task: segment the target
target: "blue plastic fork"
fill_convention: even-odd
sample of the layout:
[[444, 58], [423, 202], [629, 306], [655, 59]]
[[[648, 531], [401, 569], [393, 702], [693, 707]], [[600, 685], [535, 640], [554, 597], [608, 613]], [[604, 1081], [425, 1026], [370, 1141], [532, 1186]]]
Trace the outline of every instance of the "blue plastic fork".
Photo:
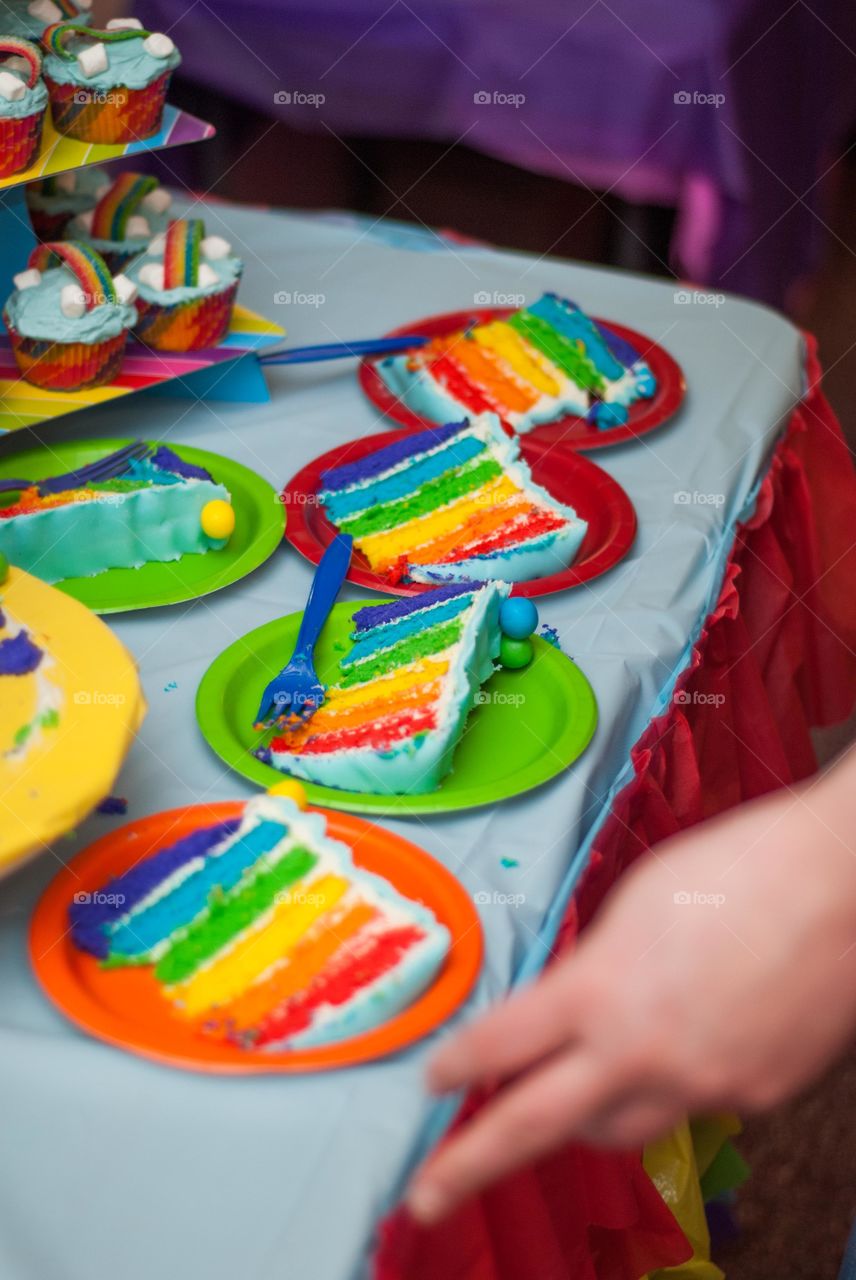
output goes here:
[[258, 358], [262, 366], [300, 364], [360, 356], [394, 354], [426, 345], [432, 339], [423, 335], [401, 335], [396, 337], [347, 341], [263, 352]]
[[40, 496], [55, 494], [90, 483], [102, 482], [119, 477], [127, 471], [133, 462], [142, 460], [154, 452], [150, 446], [141, 441], [135, 441], [98, 460], [75, 470], [55, 476], [34, 480], [18, 478], [0, 478], [0, 493], [18, 491], [36, 485]]
[[256, 732], [273, 728], [290, 730], [305, 724], [324, 702], [326, 692], [314, 666], [314, 648], [335, 602], [350, 565], [353, 540], [350, 534], [338, 534], [326, 550], [316, 570], [291, 659], [278, 675], [265, 688], [254, 725]]

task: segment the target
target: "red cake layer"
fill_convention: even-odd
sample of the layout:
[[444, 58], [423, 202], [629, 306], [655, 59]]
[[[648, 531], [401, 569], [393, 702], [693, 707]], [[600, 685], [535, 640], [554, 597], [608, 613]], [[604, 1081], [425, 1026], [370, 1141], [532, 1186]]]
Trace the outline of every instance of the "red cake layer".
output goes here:
[[531, 539], [563, 527], [566, 522], [563, 516], [536, 507], [525, 520], [509, 528], [471, 543], [462, 543], [452, 552], [438, 558], [434, 563], [453, 563], [472, 556], [485, 555], [502, 550], [509, 546], [518, 546], [520, 542]]
[[262, 1020], [253, 1044], [257, 1047], [276, 1042], [310, 1027], [314, 1010], [324, 1004], [343, 1005], [356, 993], [396, 966], [404, 953], [425, 938], [424, 931], [411, 924], [370, 936], [364, 943], [353, 942], [339, 952], [305, 990], [295, 994]]
[[274, 753], [283, 752], [291, 754], [324, 754], [347, 748], [368, 747], [380, 751], [386, 750], [402, 740], [437, 727], [435, 711], [430, 707], [419, 711], [404, 710], [355, 728], [339, 730], [311, 737], [302, 746], [285, 736], [274, 738], [269, 747]]

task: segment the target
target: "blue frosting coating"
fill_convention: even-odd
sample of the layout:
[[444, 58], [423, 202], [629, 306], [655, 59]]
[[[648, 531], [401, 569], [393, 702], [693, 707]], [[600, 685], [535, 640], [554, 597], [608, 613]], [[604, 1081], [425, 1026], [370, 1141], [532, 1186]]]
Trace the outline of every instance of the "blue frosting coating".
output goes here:
[[58, 185], [55, 177], [27, 184], [25, 194], [28, 206], [32, 209], [52, 214], [74, 214], [93, 208], [101, 194], [111, 185], [110, 177], [100, 166], [92, 165], [69, 173], [74, 183], [72, 191], [65, 190]]
[[[134, 38], [106, 43], [108, 63], [107, 69], [92, 76], [82, 74], [76, 59], [68, 60], [51, 53], [44, 58], [43, 73], [58, 84], [76, 84], [88, 89], [105, 90], [119, 86], [137, 89], [146, 87], [166, 71], [174, 70], [182, 60], [176, 48], [165, 58], [155, 58], [143, 48], [147, 32], [142, 31]], [[97, 36], [71, 36], [66, 41], [65, 48], [75, 55], [83, 48], [97, 42]]]
[[143, 908], [129, 920], [119, 923], [111, 937], [111, 953], [132, 957], [143, 958], [177, 929], [190, 923], [207, 907], [210, 894], [216, 889], [225, 892], [232, 888], [246, 871], [264, 854], [273, 849], [289, 832], [283, 823], [266, 820], [259, 823], [215, 857], [208, 857], [203, 866], [190, 874], [166, 896]]
[[115, 337], [128, 328], [136, 321], [135, 307], [106, 301], [86, 311], [79, 317], [66, 317], [60, 307], [61, 290], [66, 286], [78, 282], [69, 268], [62, 266], [43, 272], [40, 284], [21, 290], [15, 290], [7, 301], [5, 310], [11, 324], [23, 336], [44, 341], [94, 343]]
[[440, 476], [451, 467], [465, 464], [485, 449], [484, 442], [473, 436], [458, 440], [454, 439], [443, 448], [403, 470], [376, 482], [369, 488], [363, 487], [353, 491], [330, 495], [325, 502], [329, 518], [337, 524], [347, 517], [371, 504], [379, 504], [397, 500], [415, 492], [425, 483]]
[[547, 293], [526, 309], [531, 314], [547, 322], [561, 335], [572, 342], [583, 341], [587, 355], [602, 376], [611, 380], [620, 378], [624, 372], [624, 367], [614, 356], [604, 340], [601, 332], [588, 316], [572, 304], [566, 303], [555, 294]]
[[430, 599], [423, 602], [423, 608], [429, 605], [430, 611], [414, 612], [360, 635], [349, 652], [340, 662], [343, 668], [361, 661], [380, 649], [387, 648], [429, 627], [452, 619], [470, 607], [473, 597], [469, 594], [463, 594], [435, 604]]
[[357, 484], [390, 469], [414, 455], [436, 448], [467, 428], [469, 422], [465, 420], [423, 430], [406, 436], [398, 441], [372, 453], [357, 461], [341, 465], [322, 474], [319, 489], [327, 491], [333, 491]]
[[215, 283], [206, 285], [184, 286], [163, 290], [154, 288], [139, 277], [142, 268], [151, 263], [163, 264], [163, 253], [148, 252], [136, 258], [126, 266], [124, 273], [137, 285], [141, 298], [147, 302], [162, 306], [174, 305], [196, 298], [214, 295], [227, 289], [240, 279], [244, 265], [238, 257], [230, 256], [219, 259], [201, 258], [214, 272], [217, 278]]
[[[21, 119], [43, 112], [47, 106], [48, 98], [47, 88], [39, 77], [32, 88], [27, 88], [24, 94], [20, 99], [11, 101], [0, 96], [0, 117], [10, 119]], [[24, 72], [9, 67], [0, 62], [0, 69], [8, 71], [26, 84], [28, 78]], [[3, 26], [2, 17], [2, 12], [0, 9], [0, 26]], [[0, 59], [5, 55], [0, 54]]]
[[[592, 319], [592, 321], [610, 352], [619, 363], [627, 367], [633, 366], [639, 359], [639, 354], [632, 345], [605, 326]], [[567, 305], [575, 305], [571, 303]]]
[[123, 875], [110, 880], [98, 894], [88, 895], [88, 901], [74, 902], [68, 910], [73, 942], [80, 948], [100, 958], [106, 957], [110, 949], [110, 927], [153, 891], [157, 885], [194, 859], [206, 856], [234, 834], [240, 825], [241, 817], [235, 817], [196, 831], [140, 862]]
[[389, 603], [365, 606], [353, 614], [352, 619], [356, 632], [367, 631], [383, 625], [392, 620], [461, 594], [477, 589], [479, 583], [468, 582], [453, 584], [411, 597], [405, 597]]
[[629, 411], [627, 407], [618, 402], [605, 402], [599, 401], [592, 405], [587, 415], [588, 419], [594, 422], [599, 429], [608, 429], [620, 425], [625, 425], [629, 418]]
[[13, 637], [0, 640], [0, 676], [25, 675], [35, 671], [40, 664], [44, 655], [42, 650], [37, 646], [26, 631], [22, 630]]

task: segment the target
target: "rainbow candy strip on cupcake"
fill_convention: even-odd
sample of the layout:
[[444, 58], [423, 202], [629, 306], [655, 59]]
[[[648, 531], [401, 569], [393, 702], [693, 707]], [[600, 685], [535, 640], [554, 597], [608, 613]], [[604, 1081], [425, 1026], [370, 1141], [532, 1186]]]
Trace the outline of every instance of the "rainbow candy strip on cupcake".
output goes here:
[[227, 334], [244, 263], [233, 253], [229, 242], [217, 235], [206, 236], [203, 222], [198, 219], [177, 219], [171, 221], [164, 236], [155, 236], [146, 253], [129, 265], [128, 275], [139, 291], [135, 336], [149, 347], [166, 351], [198, 350], [216, 346]]
[[101, 385], [114, 379], [121, 368], [127, 336], [136, 319], [134, 286], [123, 274], [114, 277], [100, 255], [88, 245], [70, 241], [55, 241], [38, 245], [30, 254], [27, 269], [14, 276], [15, 289], [6, 302], [3, 316], [20, 373], [28, 381], [39, 387], [66, 391]]
[[182, 59], [169, 35], [145, 30], [135, 18], [112, 19], [103, 30], [71, 21], [55, 22], [42, 33], [42, 43], [48, 52], [44, 64], [44, 76], [50, 96], [54, 124], [57, 131], [84, 142], [103, 143], [132, 143], [151, 136], [160, 130], [170, 76]]
[[121, 271], [130, 261], [146, 251], [153, 237], [165, 232], [169, 223], [169, 211], [172, 201], [170, 193], [160, 185], [155, 177], [132, 172], [123, 172], [103, 189], [94, 207], [81, 211], [68, 223], [67, 238], [86, 241], [98, 251], [113, 271]]
[[351, 848], [327, 835], [323, 814], [301, 811], [291, 798], [269, 794], [249, 800], [238, 817], [207, 824], [141, 860], [85, 903], [73, 903], [69, 912], [73, 944], [110, 967], [149, 965], [176, 1018], [202, 1034], [250, 1050], [273, 1051], [292, 1050], [340, 1041], [380, 1026], [413, 1002], [434, 980], [448, 952], [451, 936], [428, 908], [402, 895], [387, 881], [354, 865]]
[[436, 338], [421, 348], [379, 361], [376, 367], [385, 384], [413, 412], [430, 421], [444, 423], [464, 414], [496, 413], [505, 426], [521, 434], [569, 414], [586, 417], [597, 429], [608, 429], [626, 424], [632, 404], [655, 395], [657, 380], [643, 357], [627, 342], [587, 315], [575, 303], [548, 292], [534, 303], [502, 318], [493, 319]]
[[42, 127], [49, 94], [42, 79], [42, 56], [37, 46], [28, 40], [15, 36], [0, 36], [0, 142], [0, 177], [7, 177], [27, 169], [38, 154], [41, 141]]

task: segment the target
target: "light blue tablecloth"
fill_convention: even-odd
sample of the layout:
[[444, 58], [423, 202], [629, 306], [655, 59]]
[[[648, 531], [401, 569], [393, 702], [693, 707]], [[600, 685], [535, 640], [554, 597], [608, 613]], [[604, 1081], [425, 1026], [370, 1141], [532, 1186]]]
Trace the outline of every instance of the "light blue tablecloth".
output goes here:
[[[480, 899], [487, 944], [485, 968], [470, 1009], [485, 1005], [542, 956], [538, 936], [554, 927], [548, 910], [572, 885], [609, 798], [627, 776], [629, 750], [652, 716], [663, 707], [719, 587], [736, 520], [745, 515], [782, 423], [801, 392], [800, 335], [777, 314], [732, 298], [684, 301], [669, 283], [547, 260], [480, 250], [425, 254], [389, 247], [373, 231], [216, 206], [207, 213], [208, 230], [229, 234], [247, 258], [243, 301], [287, 324], [294, 344], [371, 335], [433, 311], [466, 307], [483, 291], [534, 296], [554, 288], [602, 316], [620, 319], [666, 345], [685, 368], [690, 392], [678, 421], [644, 441], [596, 456], [629, 492], [639, 515], [639, 538], [624, 563], [591, 586], [542, 601], [542, 612], [596, 688], [602, 720], [590, 750], [565, 776], [515, 802], [461, 816], [387, 824], [443, 860]], [[441, 1114], [423, 1094], [421, 1080], [429, 1041], [392, 1060], [330, 1076], [220, 1079], [160, 1068], [89, 1039], [66, 1024], [40, 994], [27, 966], [26, 928], [36, 897], [62, 861], [122, 820], [98, 817], [0, 887], [0, 1280], [269, 1280], [345, 1280], [363, 1267], [374, 1229]], [[311, 569], [286, 545], [265, 567], [231, 589], [192, 604], [116, 618], [115, 629], [139, 660], [151, 711], [115, 790], [129, 799], [129, 818], [190, 802], [248, 796], [251, 788], [209, 754], [196, 728], [192, 703], [201, 673], [222, 649], [251, 628], [303, 604]], [[139, 397], [87, 415], [85, 434], [160, 436], [217, 450], [253, 467], [277, 487], [321, 450], [384, 425], [361, 396], [349, 366], [339, 364], [271, 372], [272, 401], [260, 406]], [[31, 442], [27, 433], [0, 443], [3, 454]], [[48, 430], [82, 435], [83, 424], [71, 419]]]

